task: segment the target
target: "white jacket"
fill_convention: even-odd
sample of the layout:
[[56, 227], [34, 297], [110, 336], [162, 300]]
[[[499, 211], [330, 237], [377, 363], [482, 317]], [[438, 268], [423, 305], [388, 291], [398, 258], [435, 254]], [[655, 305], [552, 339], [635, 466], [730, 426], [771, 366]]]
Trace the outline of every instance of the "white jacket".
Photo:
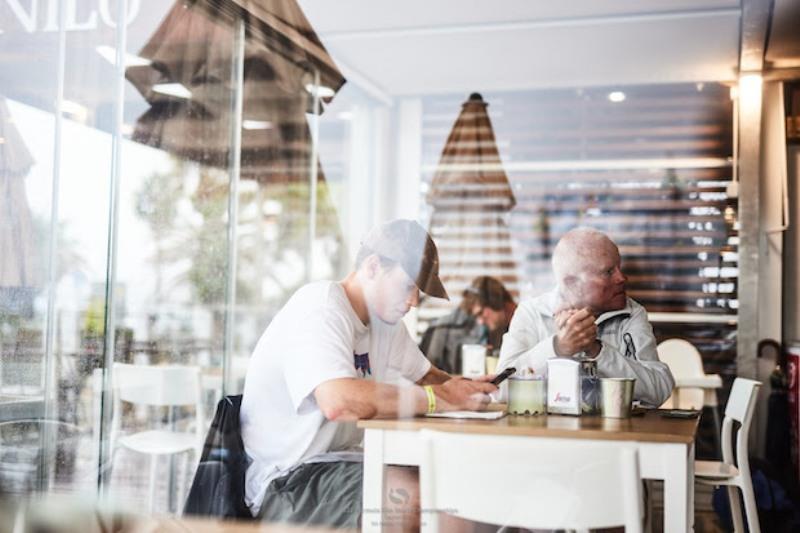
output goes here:
[[[667, 365], [659, 361], [656, 349], [656, 341], [645, 309], [629, 297], [623, 309], [603, 313], [596, 320], [598, 335], [602, 345], [597, 364], [599, 377], [635, 377], [634, 398], [652, 406], [660, 406], [671, 394], [674, 384], [674, 379]], [[521, 303], [515, 312], [508, 331], [503, 338], [498, 371], [514, 365], [517, 369], [532, 368], [536, 374], [546, 375], [546, 360], [557, 357], [553, 345], [556, 328], [553, 315], [558, 303], [557, 288], [540, 296]]]

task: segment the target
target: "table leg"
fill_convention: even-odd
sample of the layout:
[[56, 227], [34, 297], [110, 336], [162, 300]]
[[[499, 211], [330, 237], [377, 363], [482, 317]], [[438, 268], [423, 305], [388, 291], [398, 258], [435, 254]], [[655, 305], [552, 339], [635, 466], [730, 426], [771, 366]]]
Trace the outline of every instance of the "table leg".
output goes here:
[[694, 446], [676, 444], [667, 447], [664, 452], [665, 469], [664, 484], [664, 533], [675, 532], [689, 532], [694, 531]]
[[384, 430], [366, 429], [364, 437], [364, 462], [362, 528], [363, 533], [380, 533], [383, 519], [382, 498], [385, 483], [384, 474]]

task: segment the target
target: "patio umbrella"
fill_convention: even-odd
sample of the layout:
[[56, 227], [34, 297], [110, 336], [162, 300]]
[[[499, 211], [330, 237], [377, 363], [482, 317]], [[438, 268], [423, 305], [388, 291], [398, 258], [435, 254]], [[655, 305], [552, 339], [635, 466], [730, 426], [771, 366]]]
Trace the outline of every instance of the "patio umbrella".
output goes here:
[[25, 187], [24, 178], [33, 164], [34, 160], [14, 124], [4, 98], [0, 95], [0, 251], [0, 314], [31, 315], [34, 289], [38, 282], [34, 266], [35, 248], [34, 229]]
[[[449, 293], [458, 297], [474, 277], [489, 275], [500, 279], [512, 293], [518, 294], [516, 267], [512, 254], [510, 234], [505, 220], [509, 211], [517, 204], [501, 161], [486, 103], [480, 94], [472, 93], [464, 105], [449, 135], [425, 200], [434, 208], [429, 228], [439, 247], [441, 277]], [[431, 301], [424, 305], [435, 308], [438, 304]], [[428, 315], [433, 316], [446, 310], [440, 309]]]
[[[318, 72], [320, 84], [328, 89], [323, 99], [328, 102], [345, 81], [294, 0], [237, 0], [219, 3], [212, 8], [205, 2], [177, 2], [139, 53], [151, 64], [127, 67], [126, 77], [152, 106], [136, 122], [132, 138], [137, 141], [203, 164], [224, 168], [229, 165], [231, 114], [231, 67], [234, 54], [234, 20], [245, 20], [246, 38], [244, 52], [243, 117], [241, 168], [242, 178], [254, 178], [272, 182], [307, 179], [310, 164], [311, 140], [305, 113], [313, 111], [313, 99], [308, 89]], [[164, 87], [174, 88], [165, 94]]]

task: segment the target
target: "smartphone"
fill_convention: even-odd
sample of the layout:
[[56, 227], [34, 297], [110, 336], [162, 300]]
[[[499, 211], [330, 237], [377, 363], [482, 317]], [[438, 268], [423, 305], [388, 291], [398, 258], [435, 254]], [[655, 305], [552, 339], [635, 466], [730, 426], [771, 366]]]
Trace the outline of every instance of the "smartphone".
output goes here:
[[661, 413], [662, 417], [674, 418], [687, 419], [696, 418], [701, 412], [693, 410], [675, 409], [669, 409]]
[[516, 368], [514, 367], [507, 368], [499, 374], [495, 376], [495, 378], [490, 382], [496, 386], [497, 386], [505, 380], [516, 372]]

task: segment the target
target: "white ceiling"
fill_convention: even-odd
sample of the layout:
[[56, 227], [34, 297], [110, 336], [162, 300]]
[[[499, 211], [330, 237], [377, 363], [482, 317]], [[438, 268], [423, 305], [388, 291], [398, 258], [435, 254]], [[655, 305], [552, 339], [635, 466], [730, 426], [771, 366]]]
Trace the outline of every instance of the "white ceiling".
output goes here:
[[376, 94], [397, 95], [558, 87], [581, 87], [676, 82], [727, 81], [734, 80], [739, 56], [740, 4], [738, 0], [576, 0], [570, 1], [522, 0], [298, 0], [314, 28], [348, 79]]

